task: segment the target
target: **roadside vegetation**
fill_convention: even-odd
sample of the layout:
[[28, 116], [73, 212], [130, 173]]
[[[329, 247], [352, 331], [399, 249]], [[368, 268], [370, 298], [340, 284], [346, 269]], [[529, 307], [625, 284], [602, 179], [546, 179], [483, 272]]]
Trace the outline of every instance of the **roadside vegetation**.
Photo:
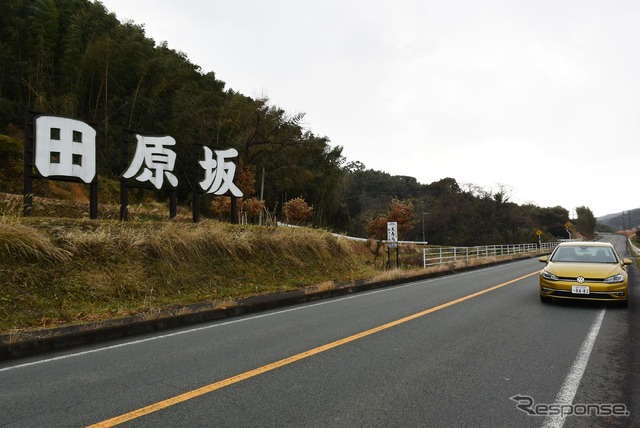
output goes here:
[[280, 292], [329, 281], [346, 281], [373, 276], [375, 269], [365, 261], [372, 258], [366, 247], [354, 245], [342, 239], [336, 239], [328, 232], [302, 228], [240, 226], [209, 220], [197, 224], [175, 221], [132, 221], [43, 218], [25, 218], [3, 215], [0, 219], [0, 274], [2, 281], [0, 292], [0, 332], [6, 332], [14, 329], [40, 327], [118, 317], [196, 303], [224, 304], [240, 297]]
[[[338, 238], [326, 231], [307, 228], [236, 225], [209, 220], [194, 224], [185, 218], [172, 221], [149, 219], [164, 207], [150, 205], [140, 207], [133, 219], [127, 222], [51, 216], [27, 217], [16, 215], [21, 199], [18, 195], [3, 195], [0, 201], [0, 334], [104, 320], [140, 314], [150, 317], [159, 316], [168, 312], [182, 313], [195, 304], [211, 308], [231, 306], [240, 298], [303, 289], [312, 292], [330, 289], [342, 283], [360, 280], [377, 281], [412, 277], [426, 272], [421, 266], [421, 246], [401, 245], [399, 268], [386, 269], [386, 254], [375, 241], [361, 242]], [[34, 205], [44, 212], [49, 206], [55, 214], [65, 207], [72, 211], [77, 204], [39, 198]], [[430, 272], [463, 267], [459, 264], [431, 268]]]

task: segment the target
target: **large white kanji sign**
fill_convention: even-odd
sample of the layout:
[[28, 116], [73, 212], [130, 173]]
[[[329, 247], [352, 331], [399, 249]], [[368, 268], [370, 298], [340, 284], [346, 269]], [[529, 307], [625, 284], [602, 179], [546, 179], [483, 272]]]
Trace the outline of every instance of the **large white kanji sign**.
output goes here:
[[142, 182], [149, 182], [158, 190], [162, 188], [165, 176], [173, 188], [178, 186], [178, 180], [173, 171], [176, 159], [176, 153], [168, 147], [176, 144], [175, 139], [169, 136], [159, 137], [136, 135], [137, 143], [135, 154], [128, 168], [122, 175], [125, 178], [131, 178], [135, 176], [136, 180]]
[[239, 197], [243, 196], [242, 191], [235, 185], [233, 181], [236, 169], [236, 164], [227, 160], [238, 156], [237, 150], [231, 149], [215, 151], [216, 158], [213, 157], [214, 152], [209, 148], [204, 146], [204, 160], [199, 162], [205, 173], [205, 177], [203, 181], [199, 182], [201, 189], [210, 194], [219, 195], [223, 195], [229, 192], [234, 196]]
[[72, 119], [52, 116], [38, 116], [34, 121], [35, 133], [35, 166], [39, 174], [45, 177], [76, 177], [87, 183], [91, 183], [96, 175], [96, 131], [84, 122]]

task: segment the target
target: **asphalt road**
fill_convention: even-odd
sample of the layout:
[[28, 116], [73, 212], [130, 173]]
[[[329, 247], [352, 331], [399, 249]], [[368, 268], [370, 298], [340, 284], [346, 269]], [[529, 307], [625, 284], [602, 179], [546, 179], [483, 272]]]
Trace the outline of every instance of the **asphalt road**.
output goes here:
[[[632, 267], [632, 301], [627, 309], [598, 304], [540, 303], [537, 290], [537, 274], [543, 264], [532, 259], [459, 274], [204, 325], [57, 353], [0, 363], [0, 427], [112, 426], [119, 423], [127, 427], [210, 426], [300, 427], [304, 426], [371, 427], [409, 426], [442, 427], [579, 427], [640, 426], [640, 348], [639, 319], [640, 297], [638, 268]], [[561, 413], [590, 411], [593, 416], [569, 416], [563, 418]]]

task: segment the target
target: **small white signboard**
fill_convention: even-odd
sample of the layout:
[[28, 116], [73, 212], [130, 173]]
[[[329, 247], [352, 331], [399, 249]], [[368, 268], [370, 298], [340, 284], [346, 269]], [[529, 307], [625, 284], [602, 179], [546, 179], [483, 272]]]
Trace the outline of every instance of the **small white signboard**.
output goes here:
[[389, 247], [396, 247], [398, 242], [397, 223], [398, 222], [387, 222], [387, 240]]

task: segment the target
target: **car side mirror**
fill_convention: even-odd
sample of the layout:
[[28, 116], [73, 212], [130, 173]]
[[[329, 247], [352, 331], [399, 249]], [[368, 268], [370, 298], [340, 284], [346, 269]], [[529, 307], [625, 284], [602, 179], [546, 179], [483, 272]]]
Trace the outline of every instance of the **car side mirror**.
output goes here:
[[548, 258], [547, 256], [543, 256], [538, 259], [538, 260], [543, 263], [548, 263]]
[[633, 263], [632, 260], [628, 259], [629, 258], [624, 258], [623, 261], [623, 265], [631, 265]]

